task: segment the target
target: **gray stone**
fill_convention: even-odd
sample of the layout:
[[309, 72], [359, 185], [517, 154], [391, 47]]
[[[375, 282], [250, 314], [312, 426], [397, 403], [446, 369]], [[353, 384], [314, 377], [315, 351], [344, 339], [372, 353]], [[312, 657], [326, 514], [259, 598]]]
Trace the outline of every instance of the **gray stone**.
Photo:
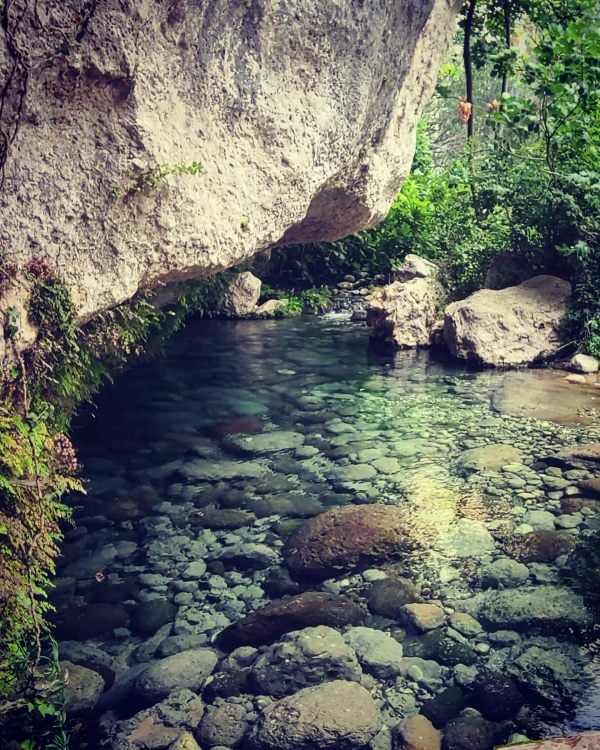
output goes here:
[[591, 623], [591, 617], [581, 596], [567, 588], [547, 585], [541, 585], [534, 588], [525, 588], [496, 591], [491, 590], [481, 595], [476, 595], [471, 601], [476, 603], [479, 618], [485, 624], [496, 629], [509, 628], [524, 629], [532, 627], [546, 628], [558, 632], [571, 629], [580, 630]]
[[65, 685], [64, 689], [66, 701], [65, 706], [67, 714], [75, 716], [91, 714], [96, 706], [105, 686], [103, 678], [94, 670], [66, 661], [61, 661], [60, 666], [63, 673]]
[[205, 713], [200, 727], [199, 738], [203, 746], [210, 748], [221, 745], [233, 748], [238, 744], [245, 734], [249, 725], [246, 719], [246, 710], [242, 705], [234, 703], [225, 703], [221, 705], [208, 707]]
[[520, 463], [521, 459], [521, 453], [518, 449], [511, 445], [503, 444], [491, 444], [477, 448], [473, 448], [465, 451], [459, 456], [458, 463], [461, 467], [478, 471], [485, 470], [498, 470], [507, 464]]
[[170, 692], [178, 688], [187, 688], [193, 691], [199, 691], [217, 664], [217, 657], [213, 650], [203, 648], [197, 648], [181, 652], [152, 663], [136, 680], [135, 689], [136, 694], [143, 700], [149, 703], [154, 703], [168, 696]]
[[491, 563], [484, 565], [479, 574], [482, 586], [496, 588], [500, 587], [511, 588], [519, 586], [529, 578], [529, 570], [527, 566], [509, 558], [499, 558]]
[[365, 670], [382, 679], [386, 679], [401, 674], [402, 670], [403, 650], [401, 644], [382, 631], [360, 626], [350, 628], [344, 635], [344, 641], [355, 651], [361, 665]]
[[535, 530], [553, 530], [555, 527], [555, 515], [549, 512], [542, 510], [531, 510], [526, 513], [524, 517], [524, 522], [530, 525]]
[[544, 649], [537, 646], [531, 646], [525, 649], [522, 654], [508, 664], [507, 669], [518, 681], [521, 685], [532, 691], [543, 701], [547, 701], [556, 705], [564, 705], [571, 701], [585, 689], [589, 683], [590, 677], [586, 675], [583, 661], [577, 648], [571, 644], [565, 643], [554, 649]]
[[303, 445], [304, 441], [304, 435], [290, 431], [276, 430], [278, 431], [267, 432], [251, 435], [237, 435], [229, 436], [224, 442], [226, 446], [233, 451], [251, 455], [267, 455], [283, 451], [295, 449]]
[[346, 680], [359, 681], [363, 675], [354, 650], [346, 644], [340, 633], [326, 626], [318, 626], [286, 634], [279, 642], [269, 647], [255, 662], [251, 671], [252, 679], [262, 693], [279, 697], [292, 693], [302, 688], [329, 680]]
[[303, 689], [266, 707], [253, 729], [252, 738], [258, 750], [353, 750], [367, 746], [381, 728], [381, 719], [378, 708], [368, 691], [356, 683], [336, 680], [316, 686]]

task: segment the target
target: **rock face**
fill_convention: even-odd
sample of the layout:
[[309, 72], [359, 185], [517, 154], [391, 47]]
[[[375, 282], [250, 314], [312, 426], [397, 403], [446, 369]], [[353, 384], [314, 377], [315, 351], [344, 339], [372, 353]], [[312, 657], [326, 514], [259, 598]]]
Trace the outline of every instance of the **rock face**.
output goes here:
[[[14, 69], [10, 49], [26, 50], [22, 69], [17, 62], [0, 126], [11, 138], [1, 192], [0, 243], [20, 270], [32, 257], [43, 257], [67, 281], [82, 320], [128, 299], [141, 288], [218, 272], [278, 243], [335, 239], [372, 224], [383, 216], [410, 167], [419, 112], [429, 95], [454, 28], [454, 18], [460, 3], [453, 0], [411, 0], [357, 3], [341, 0], [279, 3], [267, 0], [239, 4], [222, 0], [200, 5], [189, 0], [157, 4], [142, 0], [124, 4], [116, 0], [86, 5], [71, 0], [46, 7], [41, 20], [33, 6], [13, 6], [7, 14], [11, 46], [0, 33], [0, 72]], [[23, 293], [18, 301], [25, 312]], [[201, 174], [193, 165], [202, 162]]]
[[444, 294], [443, 288], [437, 279], [437, 266], [415, 255], [408, 255], [398, 272], [399, 280], [376, 290], [370, 295], [367, 312], [367, 324], [372, 338], [389, 341], [402, 348], [428, 346], [431, 342], [432, 331], [439, 316], [438, 309], [443, 300]]
[[337, 680], [314, 687], [303, 689], [293, 695], [267, 706], [254, 728], [253, 739], [257, 750], [340, 750], [352, 750], [365, 747], [380, 729], [381, 721], [378, 708], [367, 690], [356, 683]]
[[299, 576], [320, 579], [345, 571], [363, 567], [390, 559], [401, 557], [404, 552], [414, 547], [414, 540], [410, 520], [406, 512], [395, 506], [372, 505], [339, 507], [308, 520], [287, 542], [283, 552], [285, 561], [292, 573]]
[[454, 356], [486, 365], [501, 366], [517, 366], [547, 358], [555, 354], [565, 342], [562, 326], [572, 288], [569, 283], [554, 276], [541, 275], [532, 278], [519, 285], [497, 291], [486, 289], [478, 291], [464, 300], [448, 305], [445, 310], [444, 337], [446, 344]]

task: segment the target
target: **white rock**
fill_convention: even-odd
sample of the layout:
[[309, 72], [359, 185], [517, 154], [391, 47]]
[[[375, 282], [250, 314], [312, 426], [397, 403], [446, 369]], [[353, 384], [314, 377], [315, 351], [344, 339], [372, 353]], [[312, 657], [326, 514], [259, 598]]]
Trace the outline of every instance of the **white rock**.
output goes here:
[[444, 339], [451, 353], [458, 357], [489, 365], [502, 366], [512, 366], [524, 364], [547, 358], [557, 353], [565, 342], [565, 335], [562, 327], [571, 294], [571, 284], [557, 277], [548, 275], [539, 275], [519, 285], [497, 291], [489, 289], [479, 290], [464, 300], [452, 303], [445, 308]]
[[591, 373], [595, 373], [599, 371], [600, 365], [599, 361], [594, 357], [583, 354], [577, 354], [571, 358], [569, 365], [571, 369], [575, 372], [587, 374]]

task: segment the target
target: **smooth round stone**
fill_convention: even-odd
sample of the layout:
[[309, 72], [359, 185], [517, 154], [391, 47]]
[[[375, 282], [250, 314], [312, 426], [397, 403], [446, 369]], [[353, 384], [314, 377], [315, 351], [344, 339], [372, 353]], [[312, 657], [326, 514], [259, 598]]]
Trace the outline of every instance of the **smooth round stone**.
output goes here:
[[555, 527], [555, 516], [550, 512], [543, 510], [532, 510], [527, 512], [524, 518], [524, 522], [529, 525], [535, 530], [553, 530]]
[[572, 514], [565, 514], [561, 515], [556, 518], [556, 524], [559, 528], [566, 529], [573, 529], [577, 527], [581, 524], [583, 519], [582, 515], [578, 513]]
[[386, 572], [382, 570], [376, 569], [366, 569], [362, 574], [363, 579], [367, 582], [373, 582], [386, 579], [388, 576]]

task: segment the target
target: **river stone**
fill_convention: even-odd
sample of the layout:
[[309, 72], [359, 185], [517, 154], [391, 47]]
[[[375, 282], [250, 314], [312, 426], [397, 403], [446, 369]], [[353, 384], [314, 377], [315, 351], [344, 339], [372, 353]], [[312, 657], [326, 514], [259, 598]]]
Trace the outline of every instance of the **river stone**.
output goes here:
[[494, 743], [494, 725], [482, 717], [470, 715], [461, 715], [449, 723], [446, 728], [444, 734], [444, 750], [492, 750]]
[[498, 290], [483, 289], [460, 301], [452, 303], [446, 307], [444, 318], [444, 341], [454, 356], [482, 364], [498, 366], [513, 366], [531, 363], [555, 355], [566, 342], [566, 333], [563, 326], [571, 293], [571, 284], [555, 276], [538, 275], [516, 286]]
[[355, 652], [362, 667], [368, 672], [381, 679], [385, 679], [397, 676], [402, 673], [403, 657], [403, 650], [401, 644], [382, 631], [366, 627], [352, 627], [343, 636], [344, 640]]
[[200, 480], [217, 482], [238, 479], [257, 479], [263, 477], [267, 472], [266, 466], [252, 461], [226, 461], [222, 460], [216, 461], [205, 459], [194, 459], [196, 460], [186, 462], [181, 470], [184, 477], [190, 480]]
[[538, 646], [530, 646], [511, 662], [507, 665], [507, 669], [527, 691], [535, 693], [539, 699], [560, 706], [565, 706], [573, 701], [577, 695], [581, 693], [588, 684], [590, 678], [586, 676], [584, 665], [577, 648], [571, 644], [561, 644], [560, 648], [544, 649]]
[[223, 441], [226, 448], [234, 452], [246, 455], [268, 455], [282, 451], [291, 450], [300, 447], [305, 441], [304, 435], [291, 431], [277, 430], [270, 432], [266, 432], [253, 435], [230, 435]]
[[459, 612], [455, 612], [450, 615], [449, 622], [450, 626], [466, 637], [475, 637], [482, 632], [482, 626], [477, 620], [467, 613]]
[[411, 624], [420, 631], [428, 631], [433, 630], [441, 626], [445, 621], [446, 617], [444, 611], [436, 605], [427, 603], [412, 603], [403, 606], [401, 612], [402, 621]]
[[392, 750], [441, 750], [441, 732], [434, 727], [427, 717], [421, 714], [417, 714], [404, 720], [392, 729]]
[[222, 303], [223, 310], [228, 314], [232, 316], [243, 316], [253, 311], [257, 304], [261, 293], [261, 280], [249, 271], [244, 271], [235, 275], [226, 290]]
[[104, 691], [105, 683], [101, 675], [95, 671], [68, 661], [61, 661], [60, 666], [65, 678], [65, 706], [67, 715], [72, 716], [88, 715], [92, 713]]
[[354, 750], [367, 746], [381, 728], [381, 717], [376, 704], [367, 690], [354, 682], [337, 680], [301, 690], [266, 707], [253, 728], [252, 738], [258, 750]]
[[505, 444], [491, 444], [477, 448], [473, 448], [462, 452], [458, 459], [458, 465], [466, 469], [470, 469], [479, 471], [486, 470], [499, 470], [504, 466], [513, 463], [520, 463], [522, 458], [521, 453], [518, 449], [513, 446]]
[[178, 737], [172, 745], [170, 745], [169, 750], [201, 750], [192, 733], [183, 731]]
[[542, 510], [529, 510], [523, 518], [524, 523], [528, 524], [535, 530], [554, 530], [555, 526], [555, 516], [548, 511]]
[[193, 691], [199, 691], [208, 677], [213, 671], [217, 663], [217, 657], [214, 651], [204, 648], [197, 648], [180, 652], [152, 663], [137, 679], [135, 685], [135, 692], [144, 702], [152, 704], [168, 696], [170, 692], [178, 688], [187, 688]]
[[444, 301], [444, 290], [435, 273], [426, 277], [422, 276], [408, 278], [404, 281], [397, 280], [387, 285], [376, 288], [369, 296], [366, 320], [372, 338], [390, 342], [399, 347], [406, 348], [429, 346], [431, 342], [432, 331], [439, 318], [439, 307]]
[[364, 620], [366, 613], [364, 609], [347, 597], [331, 593], [319, 592], [305, 592], [294, 596], [270, 603], [247, 616], [233, 623], [220, 633], [217, 640], [218, 645], [226, 650], [231, 650], [241, 646], [257, 646], [269, 644], [278, 639], [285, 633], [313, 626], [324, 625], [335, 627], [351, 624], [356, 625]]
[[557, 557], [571, 553], [576, 546], [577, 540], [572, 534], [564, 531], [557, 531], [536, 530], [514, 537], [510, 545], [512, 554], [518, 561], [525, 563], [546, 563], [554, 561]]
[[[109, 731], [111, 742], [110, 747], [121, 750], [160, 750], [168, 748], [172, 750], [181, 739], [182, 732], [196, 731], [204, 713], [204, 706], [201, 699], [189, 689], [174, 690], [165, 700], [141, 711], [130, 718], [116, 723], [112, 722]], [[182, 745], [187, 750], [197, 750], [197, 745]]]
[[552, 466], [557, 466], [563, 468], [580, 468], [596, 470], [600, 468], [600, 442], [594, 442], [590, 443], [584, 443], [567, 446], [557, 453], [546, 456], [541, 456], [540, 460]]
[[196, 513], [202, 527], [214, 530], [235, 529], [252, 524], [256, 519], [255, 514], [247, 510], [239, 508], [217, 508], [209, 505]]
[[590, 615], [581, 596], [567, 588], [547, 585], [533, 587], [502, 590], [490, 590], [473, 598], [480, 619], [484, 625], [493, 629], [512, 629], [525, 630], [532, 627], [558, 631], [570, 629], [579, 630], [591, 622]]
[[508, 719], [518, 712], [525, 701], [514, 679], [509, 676], [487, 669], [481, 669], [471, 686], [474, 694], [475, 704], [484, 717], [493, 721], [499, 721]]
[[251, 672], [252, 680], [263, 694], [279, 697], [290, 694], [302, 688], [329, 680], [345, 680], [360, 681], [362, 672], [354, 650], [346, 644], [340, 633], [326, 626], [318, 626], [286, 634], [279, 642], [267, 648], [252, 666]]
[[[529, 741], [526, 746], [526, 750], [598, 750], [600, 747], [600, 732], [586, 732], [578, 735], [571, 735], [561, 738], [540, 740], [536, 741]], [[523, 750], [523, 744], [510, 744], [499, 746], [497, 750]]]
[[398, 619], [401, 614], [402, 607], [406, 604], [420, 601], [420, 597], [417, 592], [415, 585], [410, 580], [403, 578], [385, 578], [380, 580], [376, 580], [369, 589], [367, 596], [367, 601], [369, 609], [373, 614], [379, 615], [393, 619]]
[[122, 605], [102, 604], [90, 604], [81, 606], [73, 606], [62, 610], [55, 614], [51, 619], [55, 624], [54, 634], [57, 640], [90, 640], [105, 635], [118, 628], [126, 627], [130, 620], [126, 609]]
[[235, 747], [242, 739], [246, 733], [249, 725], [246, 719], [246, 710], [242, 705], [234, 703], [225, 703], [219, 706], [208, 706], [199, 729], [198, 738], [204, 747], [211, 748], [218, 746]]
[[161, 599], [155, 599], [139, 604], [134, 611], [131, 620], [132, 630], [138, 635], [145, 637], [151, 636], [164, 625], [175, 620], [177, 612], [177, 607], [167, 600]]
[[464, 700], [462, 692], [459, 687], [449, 687], [439, 693], [434, 697], [425, 701], [421, 708], [421, 713], [438, 729], [442, 729], [451, 720], [457, 716], [464, 706]]
[[339, 507], [308, 520], [288, 540], [283, 551], [285, 562], [293, 574], [310, 578], [323, 579], [351, 570], [365, 568], [400, 556], [415, 547], [415, 532], [407, 513], [398, 507], [381, 505]]
[[480, 557], [494, 550], [495, 546], [494, 539], [482, 521], [465, 518], [457, 520], [440, 541], [440, 546], [453, 557]]
[[216, 554], [216, 559], [224, 563], [228, 566], [241, 570], [253, 570], [267, 567], [278, 562], [280, 558], [276, 550], [264, 543], [248, 542], [241, 542], [225, 548]]
[[519, 586], [529, 578], [530, 573], [528, 567], [524, 564], [509, 558], [499, 558], [481, 568], [479, 575], [482, 586], [496, 588], [500, 587], [509, 588], [513, 588]]
[[600, 365], [599, 360], [592, 356], [579, 353], [573, 356], [569, 363], [570, 369], [576, 372], [587, 374], [598, 372]]
[[600, 497], [600, 477], [594, 478], [580, 481], [579, 486], [583, 494], [588, 494], [594, 497]]
[[369, 464], [352, 464], [347, 466], [343, 466], [339, 471], [340, 478], [348, 482], [359, 482], [372, 479], [377, 476], [377, 470]]

